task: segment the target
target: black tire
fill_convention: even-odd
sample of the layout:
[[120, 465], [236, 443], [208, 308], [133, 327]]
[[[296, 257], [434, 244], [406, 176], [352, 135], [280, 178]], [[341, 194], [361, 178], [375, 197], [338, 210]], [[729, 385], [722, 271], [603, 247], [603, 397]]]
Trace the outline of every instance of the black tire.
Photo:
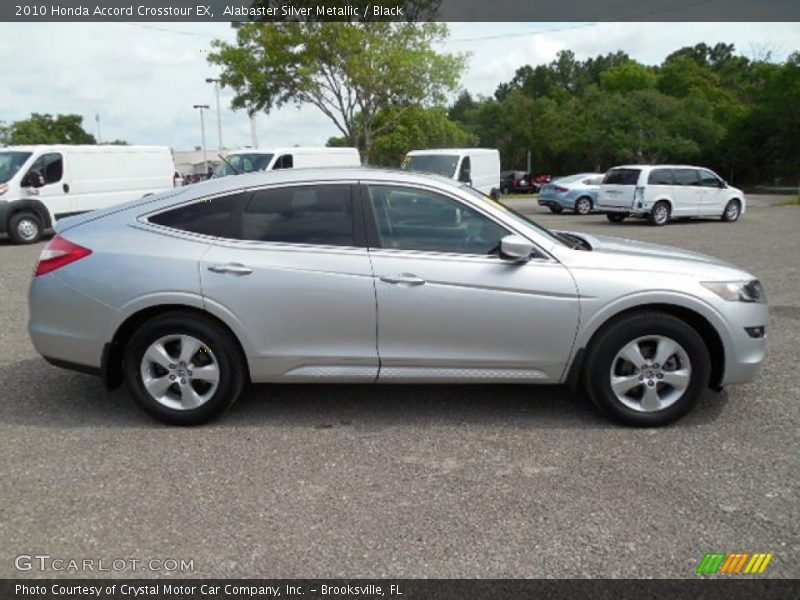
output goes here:
[[563, 209], [564, 208], [560, 205], [555, 204], [557, 205], [549, 205], [549, 207], [550, 211], [556, 214], [562, 213]]
[[507, 195], [510, 193], [510, 189], [508, 186], [504, 186], [501, 191], [503, 193], [501, 194]]
[[[227, 331], [209, 319], [186, 312], [174, 311], [156, 317], [146, 322], [133, 334], [125, 348], [123, 362], [123, 370], [126, 383], [138, 405], [156, 419], [171, 425], [189, 426], [203, 424], [216, 418], [233, 405], [242, 392], [246, 379], [245, 361], [235, 341]], [[166, 406], [154, 398], [146, 389], [142, 375], [142, 364], [145, 353], [152, 344], [162, 338], [181, 335], [193, 337], [204, 345], [194, 356], [194, 360], [202, 360], [202, 351], [209, 350], [218, 368], [218, 380], [216, 389], [206, 401], [195, 408], [179, 409]], [[180, 392], [180, 384], [176, 381], [168, 391], [177, 396]], [[201, 368], [191, 366], [191, 361], [188, 368]]]
[[38, 215], [32, 212], [19, 212], [12, 215], [8, 222], [8, 235], [12, 242], [18, 244], [30, 244], [38, 242], [42, 236], [42, 224]]
[[591, 198], [584, 196], [577, 199], [574, 206], [574, 213], [581, 215], [585, 215], [589, 214], [593, 207], [593, 204]]
[[606, 217], [610, 222], [615, 223], [619, 223], [629, 216], [625, 213], [606, 213]]
[[727, 204], [725, 208], [721, 217], [722, 221], [729, 222], [737, 222], [741, 214], [741, 202], [737, 199], [731, 199]]
[[671, 211], [669, 203], [665, 201], [658, 201], [653, 207], [647, 218], [649, 223], [654, 226], [661, 226], [665, 225], [670, 221]]
[[[708, 385], [710, 376], [710, 361], [708, 349], [697, 331], [680, 319], [658, 311], [644, 311], [612, 321], [596, 334], [588, 350], [584, 371], [584, 385], [589, 396], [600, 411], [607, 416], [626, 425], [646, 427], [665, 425], [675, 421], [689, 412]], [[611, 386], [612, 363], [623, 348], [635, 340], [649, 336], [662, 336], [680, 344], [689, 361], [690, 368], [689, 382], [681, 396], [671, 404], [662, 409], [645, 412], [629, 407], [618, 398]], [[657, 388], [667, 392], [671, 390], [670, 386], [655, 379]], [[640, 385], [642, 394], [646, 391], [647, 379]]]

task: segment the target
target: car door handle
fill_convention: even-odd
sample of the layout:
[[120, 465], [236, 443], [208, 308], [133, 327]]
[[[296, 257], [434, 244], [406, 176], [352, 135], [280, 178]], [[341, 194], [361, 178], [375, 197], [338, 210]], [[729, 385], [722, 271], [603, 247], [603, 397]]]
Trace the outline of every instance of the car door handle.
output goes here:
[[239, 263], [228, 263], [221, 265], [212, 265], [208, 267], [208, 270], [215, 273], [225, 274], [229, 274], [237, 276], [242, 276], [251, 274], [253, 270]]
[[389, 275], [380, 277], [381, 281], [392, 284], [413, 287], [423, 285], [427, 281], [412, 274], [399, 274], [397, 275]]

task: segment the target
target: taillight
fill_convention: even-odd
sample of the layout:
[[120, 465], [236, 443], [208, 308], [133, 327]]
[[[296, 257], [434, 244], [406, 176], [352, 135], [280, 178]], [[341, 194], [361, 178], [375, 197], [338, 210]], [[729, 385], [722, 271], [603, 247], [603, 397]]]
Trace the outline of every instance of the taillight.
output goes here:
[[560, 193], [564, 193], [570, 191], [568, 190], [570, 189], [559, 186], [555, 186], [555, 191]]
[[90, 255], [93, 251], [73, 243], [57, 235], [47, 244], [42, 252], [35, 270], [34, 276], [44, 275]]

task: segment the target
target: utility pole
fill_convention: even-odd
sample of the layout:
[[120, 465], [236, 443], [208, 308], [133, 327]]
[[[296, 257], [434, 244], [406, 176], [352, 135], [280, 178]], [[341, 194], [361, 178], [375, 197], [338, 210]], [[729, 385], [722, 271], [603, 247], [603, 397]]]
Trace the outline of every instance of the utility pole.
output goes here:
[[206, 78], [206, 83], [214, 83], [215, 88], [216, 106], [217, 118], [218, 140], [218, 149], [221, 153], [223, 149], [222, 129], [222, 125], [220, 103], [219, 88], [220, 80], [217, 78]]
[[204, 168], [205, 168], [204, 174], [207, 178], [209, 168], [207, 156], [207, 152], [205, 135], [204, 116], [204, 110], [208, 110], [210, 106], [206, 105], [195, 104], [193, 107], [195, 109], [199, 109], [200, 113], [201, 129], [201, 136], [203, 155]]
[[99, 113], [95, 113], [96, 131], [96, 143], [100, 145], [100, 118]]
[[250, 115], [251, 140], [252, 149], [258, 148], [258, 141], [257, 128], [256, 117], [255, 113]]

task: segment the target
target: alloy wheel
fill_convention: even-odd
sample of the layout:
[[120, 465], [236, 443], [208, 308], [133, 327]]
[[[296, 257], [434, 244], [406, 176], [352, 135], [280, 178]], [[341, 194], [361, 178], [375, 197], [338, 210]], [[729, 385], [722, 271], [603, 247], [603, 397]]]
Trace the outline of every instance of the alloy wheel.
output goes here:
[[219, 364], [214, 354], [203, 342], [192, 336], [182, 334], [161, 337], [149, 345], [142, 358], [140, 366], [141, 379], [148, 394], [158, 403], [168, 408], [176, 410], [189, 410], [197, 408], [210, 400], [216, 391], [219, 384], [220, 372]]
[[618, 401], [627, 407], [638, 412], [653, 412], [663, 410], [673, 405], [683, 396], [690, 384], [692, 377], [692, 366], [687, 353], [681, 345], [669, 337], [658, 335], [640, 337], [626, 344], [617, 354], [611, 364], [610, 377], [611, 388]]

